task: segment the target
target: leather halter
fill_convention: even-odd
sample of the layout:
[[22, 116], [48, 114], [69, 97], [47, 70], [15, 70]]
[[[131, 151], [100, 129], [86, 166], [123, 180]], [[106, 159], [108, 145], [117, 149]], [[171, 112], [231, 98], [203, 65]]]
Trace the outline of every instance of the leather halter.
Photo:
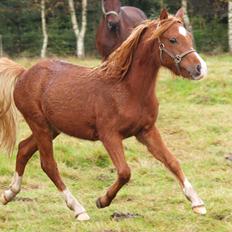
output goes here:
[[103, 0], [101, 1], [102, 7], [102, 13], [103, 13], [105, 17], [112, 14], [116, 16], [120, 16], [118, 15], [120, 14], [115, 11], [110, 11], [106, 12], [104, 5], [104, 4]]
[[176, 66], [177, 70], [179, 74], [181, 73], [180, 70], [180, 64], [184, 57], [193, 52], [197, 52], [193, 49], [191, 49], [184, 52], [183, 53], [174, 55], [173, 53], [166, 49], [164, 43], [163, 44], [158, 36], [159, 47], [160, 53], [160, 60], [162, 65], [163, 61], [163, 54], [164, 52], [168, 55], [173, 59]]

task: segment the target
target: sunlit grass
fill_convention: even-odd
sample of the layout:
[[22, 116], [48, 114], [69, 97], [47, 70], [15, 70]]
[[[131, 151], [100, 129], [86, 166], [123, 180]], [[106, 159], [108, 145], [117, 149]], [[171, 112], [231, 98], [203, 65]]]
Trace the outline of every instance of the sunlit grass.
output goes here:
[[[125, 150], [129, 164], [132, 170], [132, 178], [129, 184], [122, 189], [110, 207], [100, 210], [95, 207], [95, 200], [104, 193], [107, 188], [114, 181], [116, 174], [106, 152], [100, 142], [94, 143], [76, 139], [63, 135], [59, 136], [54, 144], [55, 154], [61, 173], [66, 184], [84, 205], [91, 217], [91, 221], [82, 223], [76, 222], [72, 214], [66, 206], [53, 184], [41, 170], [37, 153], [27, 166], [23, 184], [23, 189], [14, 202], [6, 206], [0, 206], [0, 232], [16, 231], [20, 232], [43, 231], [113, 232], [206, 232], [232, 232], [232, 183], [231, 172], [232, 164], [225, 160], [224, 156], [232, 152], [232, 57], [228, 55], [212, 57], [205, 57], [210, 72], [207, 79], [195, 82], [172, 77], [167, 70], [161, 70], [157, 88], [160, 105], [160, 112], [157, 124], [166, 143], [180, 161], [185, 172], [205, 202], [209, 213], [202, 217], [192, 213], [190, 205], [182, 194], [178, 184], [167, 170], [147, 152], [133, 137], [124, 141]], [[15, 155], [9, 159], [6, 155], [0, 154], [0, 190], [3, 191], [9, 184], [13, 173], [15, 162]], [[141, 218], [129, 219], [118, 222], [111, 220], [110, 215], [116, 211], [136, 213], [144, 216]], [[86, 59], [82, 61], [71, 57], [65, 60], [83, 65], [95, 66], [101, 62], [95, 59]], [[31, 134], [25, 123], [21, 120], [18, 141]], [[16, 60], [28, 68], [38, 60], [36, 59], [21, 59]]]

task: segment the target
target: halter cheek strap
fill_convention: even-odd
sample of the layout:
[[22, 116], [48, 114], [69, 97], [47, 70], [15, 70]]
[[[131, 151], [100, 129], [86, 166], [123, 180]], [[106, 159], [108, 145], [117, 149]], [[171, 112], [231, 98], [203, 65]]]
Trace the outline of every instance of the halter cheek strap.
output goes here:
[[118, 15], [120, 14], [115, 11], [108, 11], [107, 13], [104, 7], [104, 3], [103, 0], [102, 1], [101, 3], [102, 7], [102, 13], [103, 13], [105, 17], [112, 14], [116, 16], [120, 16]]
[[176, 66], [177, 70], [179, 74], [181, 73], [180, 68], [180, 64], [184, 57], [193, 52], [197, 52], [193, 49], [191, 49], [184, 52], [180, 54], [175, 54], [177, 55], [172, 54], [171, 52], [166, 49], [164, 43], [163, 44], [158, 36], [159, 48], [160, 52], [160, 56], [161, 64], [163, 63], [163, 54], [164, 52], [168, 55], [173, 59]]

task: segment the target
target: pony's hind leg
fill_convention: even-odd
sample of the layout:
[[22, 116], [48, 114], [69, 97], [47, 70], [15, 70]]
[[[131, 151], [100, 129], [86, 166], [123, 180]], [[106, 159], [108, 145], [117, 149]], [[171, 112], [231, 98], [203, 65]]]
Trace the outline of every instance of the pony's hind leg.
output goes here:
[[[18, 147], [18, 151], [16, 161], [16, 166], [15, 173], [13, 177], [12, 181], [8, 190], [4, 191], [1, 196], [1, 201], [4, 205], [13, 200], [16, 195], [20, 192], [22, 179], [24, 172], [26, 166], [28, 162], [33, 155], [38, 149], [37, 144], [33, 135], [31, 135], [26, 139], [20, 142]], [[57, 132], [53, 132], [53, 140], [58, 134]]]
[[36, 139], [38, 148], [40, 153], [41, 165], [42, 169], [53, 182], [64, 197], [65, 200], [67, 205], [70, 209], [74, 211], [75, 215], [76, 218], [81, 221], [85, 220], [89, 220], [89, 217], [82, 205], [80, 204], [66, 187], [60, 176], [59, 171], [57, 167], [56, 161], [54, 159], [53, 155], [52, 136], [49, 127], [46, 122], [43, 122], [39, 124], [37, 124], [33, 122], [29, 122], [29, 124], [31, 128]]
[[124, 185], [130, 180], [130, 176], [131, 174], [130, 169], [125, 159], [121, 138], [118, 136], [107, 136], [109, 137], [103, 139], [102, 141], [112, 160], [112, 161], [116, 168], [118, 173], [118, 177], [116, 181], [107, 191], [105, 195], [101, 197], [97, 200], [96, 204], [98, 208], [103, 208], [109, 206], [112, 201], [115, 197], [117, 193], [122, 187]]
[[196, 213], [201, 214], [205, 214], [206, 210], [203, 202], [185, 176], [181, 168], [179, 163], [175, 157], [166, 147], [162, 140], [160, 135], [158, 129], [154, 127], [151, 130], [142, 132], [137, 136], [137, 139], [145, 145], [155, 158], [162, 162], [177, 178], [179, 181], [185, 195], [187, 199], [191, 201], [193, 210]]
[[14, 176], [10, 185], [9, 189], [4, 191], [1, 196], [1, 201], [3, 204], [7, 204], [9, 202], [20, 192], [21, 188], [22, 177], [25, 169], [25, 167], [28, 161], [36, 151], [37, 149], [36, 141], [35, 140], [31, 134], [31, 136], [19, 143], [16, 164], [16, 170]]

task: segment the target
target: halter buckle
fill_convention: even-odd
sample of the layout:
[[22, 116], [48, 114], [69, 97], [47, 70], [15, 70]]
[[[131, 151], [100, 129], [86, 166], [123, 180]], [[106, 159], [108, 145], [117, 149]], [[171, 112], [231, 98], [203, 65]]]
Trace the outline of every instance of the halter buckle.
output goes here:
[[175, 63], [178, 64], [181, 62], [182, 58], [180, 55], [176, 55], [174, 59]]
[[161, 44], [160, 42], [159, 49], [162, 51], [165, 46], [162, 42]]

